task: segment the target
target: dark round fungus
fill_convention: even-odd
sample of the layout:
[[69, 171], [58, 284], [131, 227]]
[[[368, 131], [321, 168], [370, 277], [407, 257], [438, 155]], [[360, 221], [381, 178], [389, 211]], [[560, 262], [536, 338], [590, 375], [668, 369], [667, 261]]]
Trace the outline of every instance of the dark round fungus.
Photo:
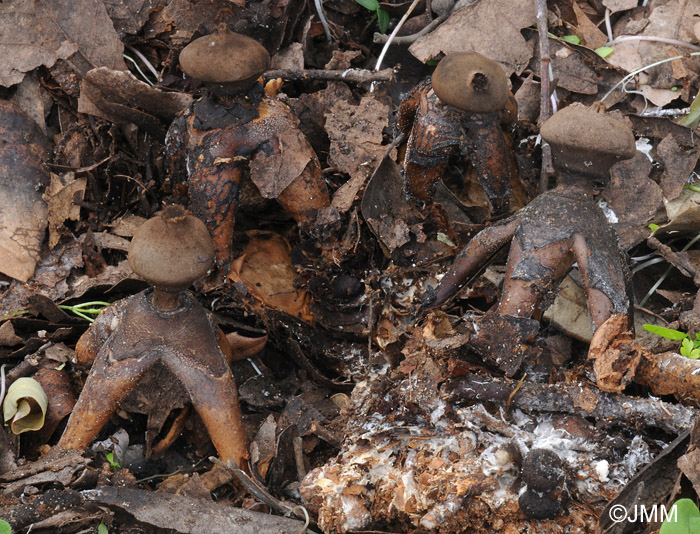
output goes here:
[[545, 495], [539, 493], [533, 490], [528, 489], [519, 497], [519, 504], [522, 511], [526, 516], [535, 519], [550, 519], [555, 517], [559, 512], [561, 505], [558, 499], [552, 499]]
[[551, 450], [543, 449], [532, 449], [526, 456], [523, 461], [521, 474], [523, 481], [527, 484], [528, 488], [540, 492], [546, 492], [551, 491], [559, 486], [563, 481], [565, 476], [564, 469], [564, 464], [560, 457]]
[[432, 76], [432, 84], [434, 92], [442, 102], [455, 107], [463, 111], [477, 113], [492, 113], [501, 110], [505, 105], [508, 98], [509, 89], [506, 76], [500, 64], [477, 53], [457, 53], [448, 55], [440, 61]]

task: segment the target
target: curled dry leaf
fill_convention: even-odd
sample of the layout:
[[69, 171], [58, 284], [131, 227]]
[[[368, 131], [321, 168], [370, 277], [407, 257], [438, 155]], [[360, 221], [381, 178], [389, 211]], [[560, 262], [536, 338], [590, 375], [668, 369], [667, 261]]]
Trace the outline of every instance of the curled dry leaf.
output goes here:
[[252, 238], [241, 255], [233, 261], [228, 277], [235, 282], [242, 282], [253, 297], [265, 306], [282, 311], [288, 314], [306, 321], [312, 320], [312, 316], [308, 306], [308, 296], [306, 292], [295, 288], [294, 281], [297, 277], [289, 255], [290, 249], [289, 244], [281, 236], [271, 233], [257, 232], [252, 234]]
[[594, 333], [589, 349], [588, 358], [594, 362], [593, 366], [597, 384], [600, 389], [607, 392], [616, 393], [621, 393], [632, 380], [642, 357], [644, 351], [643, 347], [634, 341], [633, 335], [629, 328], [629, 317], [624, 314], [614, 314], [605, 321]]
[[13, 382], [9, 389], [3, 402], [3, 415], [5, 423], [10, 422], [11, 431], [16, 435], [27, 431], [33, 431], [41, 429], [43, 425], [48, 403], [48, 398], [41, 386], [34, 378], [22, 377]]

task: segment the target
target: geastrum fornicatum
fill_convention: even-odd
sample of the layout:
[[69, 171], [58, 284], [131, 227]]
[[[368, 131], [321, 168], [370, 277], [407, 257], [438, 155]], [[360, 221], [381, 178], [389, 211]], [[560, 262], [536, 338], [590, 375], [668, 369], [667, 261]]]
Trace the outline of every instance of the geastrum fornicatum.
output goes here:
[[557, 112], [541, 128], [542, 137], [551, 145], [558, 184], [555, 188], [544, 193], [514, 215], [479, 232], [461, 252], [434, 292], [427, 295], [426, 307], [438, 306], [456, 294], [459, 290], [490, 256], [510, 242], [504, 285], [496, 314], [488, 313], [480, 319], [470, 344], [475, 351], [495, 363], [511, 376], [517, 371], [523, 356], [521, 343], [538, 331], [539, 306], [576, 261], [584, 283], [589, 313], [594, 331], [613, 314], [626, 314], [632, 326], [630, 302], [628, 291], [628, 268], [614, 230], [593, 198], [596, 188], [609, 180], [609, 170], [615, 162], [635, 156], [635, 137], [628, 123], [596, 109], [574, 104]]
[[259, 43], [245, 36], [231, 32], [222, 26], [216, 32], [193, 41], [180, 54], [180, 66], [186, 74], [205, 83], [209, 92], [177, 117], [170, 127], [166, 140], [169, 173], [174, 180], [187, 180], [192, 212], [204, 221], [213, 238], [217, 267], [228, 266], [240, 184], [245, 173], [249, 173], [252, 181], [266, 198], [275, 198], [297, 223], [302, 231], [312, 231], [318, 210], [331, 204], [317, 156], [299, 128], [298, 120], [287, 105], [275, 97], [268, 97], [257, 79], [269, 67], [270, 55]]
[[[222, 461], [231, 460], [244, 467], [248, 458], [247, 441], [242, 422], [236, 387], [226, 356], [230, 351], [225, 337], [210, 315], [186, 288], [196, 280], [204, 276], [213, 264], [214, 252], [212, 241], [203, 223], [179, 206], [170, 206], [143, 224], [133, 237], [128, 258], [133, 271], [150, 282], [154, 287], [117, 302], [101, 314], [76, 345], [76, 359], [83, 364], [93, 363], [81, 394], [59, 443], [64, 448], [85, 449], [136, 385], [147, 370], [157, 364], [163, 365], [186, 391], [205, 426]], [[171, 383], [161, 387], [174, 387]]]
[[506, 76], [500, 64], [477, 53], [455, 53], [442, 58], [431, 77], [418, 85], [405, 97], [400, 106], [397, 119], [398, 128], [408, 135], [404, 165], [405, 186], [408, 196], [418, 201], [427, 202], [432, 201], [436, 185], [445, 173], [450, 157], [457, 155], [469, 156], [488, 201], [491, 218], [509, 214], [510, 182], [516, 179], [518, 171], [514, 156], [501, 126], [501, 120], [515, 116], [515, 101], [510, 95]]

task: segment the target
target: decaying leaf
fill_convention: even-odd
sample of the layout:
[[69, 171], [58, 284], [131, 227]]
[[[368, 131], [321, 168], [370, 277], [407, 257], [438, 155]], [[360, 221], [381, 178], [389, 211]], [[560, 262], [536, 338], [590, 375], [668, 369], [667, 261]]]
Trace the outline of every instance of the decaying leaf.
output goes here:
[[305, 291], [297, 289], [294, 285], [294, 281], [297, 277], [289, 255], [290, 247], [284, 238], [276, 234], [261, 232], [253, 232], [252, 238], [239, 257], [232, 262], [231, 268], [228, 276], [233, 282], [242, 282], [253, 297], [264, 305], [283, 312], [306, 321], [311, 321], [312, 317], [308, 307], [309, 299]]
[[78, 101], [78, 111], [101, 117], [112, 122], [119, 124], [130, 122], [155, 135], [163, 135], [165, 130], [177, 113], [188, 107], [192, 101], [192, 96], [184, 93], [165, 92], [154, 88], [139, 80], [129, 72], [102, 67], [90, 70], [82, 80], [80, 97]]
[[48, 154], [48, 142], [35, 124], [11, 102], [0, 100], [0, 255], [3, 259], [0, 263], [0, 272], [24, 282], [33, 276], [39, 256], [40, 246], [47, 224], [47, 208], [41, 196], [41, 189], [48, 183], [48, 177], [42, 165]]
[[26, 73], [40, 66], [52, 67], [58, 59], [70, 59], [72, 67], [83, 74], [91, 68], [102, 66], [117, 69], [125, 69], [122, 57], [123, 47], [102, 2], [98, 0], [17, 0], [0, 3], [0, 56], [4, 59], [0, 65], [0, 85], [8, 87], [22, 81]]
[[329, 159], [330, 163], [350, 175], [350, 180], [334, 195], [333, 206], [341, 212], [347, 211], [355, 200], [355, 196], [372, 172], [385, 151], [382, 145], [383, 131], [388, 125], [389, 106], [371, 96], [365, 96], [356, 106], [344, 100], [337, 101], [325, 115], [326, 119], [325, 127], [331, 140]]
[[634, 338], [628, 323], [629, 319], [626, 314], [614, 314], [599, 327], [594, 334], [589, 348], [588, 357], [592, 361], [597, 385], [603, 391], [614, 393], [620, 393], [632, 382], [637, 367], [642, 357], [642, 347], [634, 342]]
[[3, 402], [3, 415], [5, 423], [9, 422], [12, 433], [18, 434], [29, 431], [35, 431], [41, 429], [43, 425], [48, 403], [48, 398], [41, 386], [35, 379], [27, 377], [20, 377], [8, 389], [6, 396]]
[[527, 43], [520, 32], [521, 29], [535, 24], [535, 10], [531, 0], [494, 0], [486, 2], [483, 1], [472, 3], [452, 14], [448, 20], [432, 32], [414, 42], [408, 50], [422, 62], [453, 52], [480, 52], [501, 63], [508, 75], [514, 72], [520, 74], [526, 67], [533, 53], [531, 44]]
[[678, 197], [686, 184], [697, 163], [700, 153], [700, 149], [695, 142], [693, 146], [682, 146], [679, 141], [672, 134], [668, 134], [657, 146], [657, 153], [659, 157], [664, 165], [664, 171], [661, 177], [660, 184], [663, 190], [664, 196], [667, 200], [674, 200]]
[[43, 196], [48, 205], [49, 233], [49, 247], [54, 248], [62, 236], [63, 224], [66, 220], [79, 220], [80, 214], [80, 206], [73, 201], [83, 199], [87, 182], [86, 178], [76, 178], [74, 173], [67, 173], [62, 177], [52, 173], [51, 178], [51, 182]]
[[[650, 4], [651, 12], [641, 21], [636, 16], [622, 17], [614, 29], [614, 36], [629, 35], [643, 37], [650, 40], [626, 40], [611, 45], [614, 51], [606, 60], [611, 64], [630, 72], [652, 63], [676, 56], [680, 56], [687, 52], [685, 48], [661, 42], [654, 39], [661, 38], [673, 39], [689, 43], [696, 41], [693, 32], [693, 25], [700, 15], [700, 0], [670, 0], [666, 2], [657, 2]], [[697, 58], [689, 58], [662, 64], [639, 75], [640, 88], [646, 97], [655, 105], [662, 106], [681, 96], [680, 92], [671, 91], [672, 87], [681, 85], [683, 79], [692, 77], [699, 64]]]

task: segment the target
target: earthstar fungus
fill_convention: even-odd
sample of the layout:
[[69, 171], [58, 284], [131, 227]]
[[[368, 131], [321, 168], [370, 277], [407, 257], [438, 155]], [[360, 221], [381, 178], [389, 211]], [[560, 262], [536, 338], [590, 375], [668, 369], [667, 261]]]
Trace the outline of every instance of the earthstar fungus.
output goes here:
[[489, 203], [491, 218], [509, 214], [510, 183], [518, 177], [517, 165], [507, 139], [501, 127], [501, 121], [510, 115], [508, 108], [515, 105], [508, 88], [507, 78], [500, 64], [477, 53], [455, 53], [447, 56], [439, 63], [430, 79], [426, 80], [413, 89], [401, 103], [397, 120], [399, 129], [409, 134], [404, 163], [405, 182], [408, 195], [419, 201], [428, 202], [432, 200], [437, 182], [445, 172], [449, 158], [460, 153], [469, 157]]
[[208, 93], [176, 118], [169, 129], [166, 141], [167, 165], [173, 180], [187, 180], [192, 212], [204, 221], [213, 238], [217, 267], [228, 266], [240, 185], [245, 173], [249, 175], [264, 197], [276, 199], [298, 224], [302, 231], [312, 231], [318, 210], [331, 204], [317, 156], [299, 128], [297, 119], [288, 106], [277, 98], [266, 96], [258, 78], [269, 66], [269, 54], [260, 44], [249, 38], [220, 27], [215, 33], [195, 40], [182, 51], [180, 58], [181, 67], [187, 75], [205, 82]]
[[167, 368], [186, 391], [201, 418], [222, 461], [231, 460], [244, 467], [248, 457], [246, 437], [242, 422], [236, 387], [226, 356], [230, 352], [224, 336], [210, 315], [185, 288], [204, 275], [213, 264], [214, 248], [203, 223], [178, 206], [164, 208], [160, 215], [148, 220], [135, 233], [129, 253], [129, 263], [136, 272], [155, 286], [118, 302], [101, 314], [76, 345], [76, 359], [81, 363], [94, 363], [59, 444], [65, 448], [84, 449], [96, 438], [100, 430], [150, 367], [159, 364]]
[[[627, 122], [605, 114], [601, 110], [574, 104], [557, 112], [542, 127], [542, 136], [552, 147], [558, 185], [533, 200], [529, 205], [510, 217], [479, 232], [461, 252], [434, 292], [428, 295], [426, 305], [430, 307], [444, 303], [460, 289], [488, 258], [510, 241], [505, 280], [496, 314], [487, 314], [479, 320], [482, 328], [476, 328], [471, 344], [472, 348], [499, 366], [509, 375], [516, 373], [525, 350], [521, 344], [536, 333], [541, 303], [576, 261], [583, 279], [591, 322], [595, 331], [612, 314], [625, 314], [632, 326], [630, 299], [628, 292], [628, 267], [617, 241], [617, 236], [593, 198], [596, 187], [608, 180], [610, 167], [618, 161], [633, 157], [636, 149], [633, 133]], [[506, 331], [494, 332], [491, 340], [485, 323], [500, 323]]]

